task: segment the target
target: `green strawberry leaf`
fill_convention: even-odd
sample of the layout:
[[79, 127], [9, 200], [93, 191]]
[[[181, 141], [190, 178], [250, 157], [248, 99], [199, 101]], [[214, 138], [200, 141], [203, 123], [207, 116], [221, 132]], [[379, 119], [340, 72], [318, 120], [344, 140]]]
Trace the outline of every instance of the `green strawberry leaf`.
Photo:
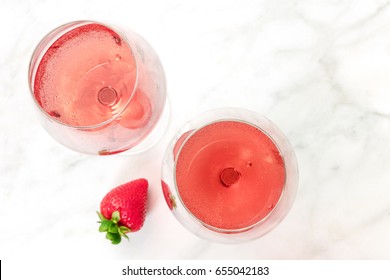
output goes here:
[[97, 211], [97, 213], [100, 219], [100, 221], [104, 221], [107, 220], [101, 213]]
[[111, 223], [108, 228], [108, 232], [113, 233], [118, 233], [118, 225], [114, 223]]
[[115, 223], [117, 224], [120, 220], [120, 215], [119, 211], [114, 211], [112, 214], [111, 220]]
[[130, 232], [130, 229], [124, 226], [120, 226], [118, 229], [118, 234], [119, 232], [120, 236], [125, 237], [127, 239], [129, 239], [127, 235], [125, 234]]
[[121, 236], [118, 234], [107, 232], [106, 237], [106, 239], [110, 240], [112, 244], [119, 244], [121, 240]]
[[111, 243], [114, 244], [119, 244], [121, 241], [121, 236], [117, 234], [115, 234], [114, 239], [111, 240]]
[[127, 233], [131, 232], [131, 231], [128, 227], [124, 226], [119, 226], [119, 232], [126, 234]]
[[100, 226], [99, 228], [99, 232], [104, 232], [108, 231], [109, 228], [112, 224], [112, 222], [107, 220], [103, 221], [102, 221]]
[[120, 220], [120, 215], [119, 211], [114, 211], [111, 216], [111, 220], [106, 219], [100, 212], [97, 212], [98, 215], [100, 219], [101, 220], [97, 222], [100, 223], [99, 230], [99, 232], [106, 232], [106, 239], [110, 240], [112, 244], [119, 244], [121, 241], [122, 237], [129, 239], [129, 238], [126, 234], [130, 232], [131, 230], [125, 226], [119, 226], [118, 223]]

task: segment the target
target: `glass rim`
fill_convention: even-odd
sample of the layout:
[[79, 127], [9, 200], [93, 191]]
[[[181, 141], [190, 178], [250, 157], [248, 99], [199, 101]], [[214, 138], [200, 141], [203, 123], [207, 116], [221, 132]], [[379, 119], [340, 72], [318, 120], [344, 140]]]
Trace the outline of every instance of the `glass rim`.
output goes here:
[[[180, 203], [188, 214], [197, 222], [203, 226], [217, 233], [228, 234], [236, 234], [243, 233], [262, 224], [272, 216], [275, 214], [276, 210], [280, 208], [281, 202], [286, 195], [286, 191], [288, 183], [287, 177], [288, 179], [287, 165], [284, 154], [282, 152], [280, 145], [270, 133], [265, 130], [253, 121], [246, 120], [239, 117], [226, 117], [222, 116], [220, 117], [216, 117], [212, 120], [202, 122], [204, 123], [193, 130], [180, 145], [176, 155], [173, 159], [174, 160], [173, 173], [173, 179], [174, 187]], [[277, 148], [280, 154], [284, 164], [284, 181], [281, 194], [280, 195], [277, 202], [268, 214], [253, 224], [245, 227], [230, 229], [213, 226], [206, 223], [194, 215], [187, 207], [183, 201], [179, 192], [176, 173], [177, 161], [183, 148], [189, 139], [196, 133], [205, 127], [215, 123], [223, 122], [224, 121], [234, 121], [247, 124], [259, 130], [267, 136], [274, 144]], [[218, 111], [231, 110], [242, 112], [258, 117], [270, 123], [277, 132], [287, 139], [279, 128], [272, 122], [269, 119], [258, 113], [250, 110], [239, 108], [227, 107], [229, 108], [221, 108], [210, 110], [198, 115], [186, 122], [186, 124], [182, 126], [175, 135], [176, 136], [181, 133], [187, 123], [188, 124], [206, 114], [216, 112]], [[224, 114], [228, 115], [229, 113]]]
[[[128, 39], [123, 33], [116, 28], [101, 22], [92, 20], [79, 20], [62, 24], [48, 32], [38, 43], [34, 49], [31, 56], [28, 69], [28, 82], [31, 96], [36, 106], [46, 118], [58, 124], [72, 129], [85, 130], [100, 128], [112, 122], [120, 116], [130, 103], [138, 86], [139, 76], [139, 67], [137, 59], [134, 52], [134, 48], [129, 44]], [[38, 102], [35, 97], [34, 91], [34, 87], [36, 72], [43, 57], [51, 46], [60, 38], [68, 32], [78, 27], [84, 26], [89, 24], [99, 24], [117, 33], [129, 48], [135, 64], [135, 80], [132, 92], [126, 102], [115, 115], [97, 124], [89, 125], [74, 125], [62, 122], [55, 118], [54, 118], [47, 112], [43, 108]]]

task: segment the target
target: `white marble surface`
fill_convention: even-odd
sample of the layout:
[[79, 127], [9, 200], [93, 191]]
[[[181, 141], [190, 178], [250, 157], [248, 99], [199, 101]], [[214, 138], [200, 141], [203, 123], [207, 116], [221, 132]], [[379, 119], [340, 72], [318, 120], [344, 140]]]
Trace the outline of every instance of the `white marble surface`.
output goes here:
[[[390, 259], [390, 1], [374, 0], [328, 0], [178, 1], [117, 1], [47, 1], [43, 0], [25, 1], [0, 0], [0, 149], [0, 258], [27, 257], [114, 259]], [[296, 150], [300, 171], [300, 185], [296, 201], [289, 215], [276, 229], [261, 239], [245, 244], [223, 245], [201, 240], [185, 230], [174, 218], [166, 206], [159, 185], [161, 160], [169, 133], [159, 145], [143, 155], [102, 157], [88, 156], [70, 151], [54, 141], [42, 128], [35, 113], [27, 84], [27, 69], [31, 53], [41, 37], [58, 25], [78, 19], [91, 19], [130, 27], [148, 39], [158, 52], [166, 70], [173, 117], [171, 129], [198, 112], [215, 107], [237, 106], [258, 111], [274, 121], [288, 136]], [[115, 247], [109, 244], [97, 230], [96, 214], [101, 198], [111, 187], [142, 176], [150, 181], [150, 205], [145, 225], [141, 231], [132, 235], [130, 241]]]

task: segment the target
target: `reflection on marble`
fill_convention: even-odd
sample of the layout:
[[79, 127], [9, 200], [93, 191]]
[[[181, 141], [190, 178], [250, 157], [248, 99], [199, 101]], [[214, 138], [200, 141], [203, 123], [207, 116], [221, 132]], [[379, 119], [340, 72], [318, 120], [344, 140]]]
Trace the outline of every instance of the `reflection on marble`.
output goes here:
[[[0, 145], [2, 149], [0, 164], [0, 259], [24, 255], [30, 257], [140, 259], [390, 259], [390, 111], [390, 23], [390, 1], [335, 0], [187, 1], [127, 1], [112, 0], [108, 6], [106, 1], [18, 1], [2, 0], [0, 14], [2, 41], [0, 45]], [[55, 142], [41, 127], [35, 114], [27, 83], [27, 71], [30, 55], [41, 37], [59, 24], [78, 19], [90, 19], [128, 26], [141, 34], [155, 47], [165, 67], [172, 110], [172, 120], [170, 130], [156, 147], [144, 154], [133, 156], [94, 157], [75, 153]], [[182, 121], [204, 110], [224, 106], [242, 107], [260, 112], [275, 122], [287, 135], [295, 148], [300, 168], [300, 185], [296, 201], [289, 215], [275, 230], [257, 241], [237, 245], [222, 245], [201, 240], [185, 230], [173, 217], [166, 206], [159, 185], [161, 159], [170, 135]], [[131, 240], [116, 247], [111, 246], [97, 230], [96, 215], [100, 200], [111, 187], [141, 176], [150, 180], [149, 210], [144, 228], [131, 236]]]

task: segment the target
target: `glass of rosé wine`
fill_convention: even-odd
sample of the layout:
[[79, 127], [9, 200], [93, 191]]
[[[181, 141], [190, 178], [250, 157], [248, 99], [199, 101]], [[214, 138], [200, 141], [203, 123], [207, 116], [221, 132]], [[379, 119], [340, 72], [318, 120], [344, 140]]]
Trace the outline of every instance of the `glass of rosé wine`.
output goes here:
[[292, 206], [298, 186], [298, 169], [294, 150], [285, 135], [269, 120], [255, 112], [236, 108], [222, 108], [203, 113], [185, 124], [178, 132], [169, 145], [165, 154], [162, 167], [162, 188], [165, 199], [172, 212], [179, 222], [187, 229], [200, 237], [214, 241], [226, 243], [232, 243], [252, 240], [260, 237], [267, 233], [280, 223]]
[[166, 116], [166, 80], [162, 65], [156, 53], [146, 40], [131, 30], [121, 30], [93, 21], [77, 21], [60, 26], [44, 37], [35, 49], [30, 62], [28, 79], [31, 92], [45, 128], [52, 137], [64, 145], [76, 151], [89, 154], [106, 155], [114, 154], [129, 150], [134, 152], [146, 149], [165, 128]]

